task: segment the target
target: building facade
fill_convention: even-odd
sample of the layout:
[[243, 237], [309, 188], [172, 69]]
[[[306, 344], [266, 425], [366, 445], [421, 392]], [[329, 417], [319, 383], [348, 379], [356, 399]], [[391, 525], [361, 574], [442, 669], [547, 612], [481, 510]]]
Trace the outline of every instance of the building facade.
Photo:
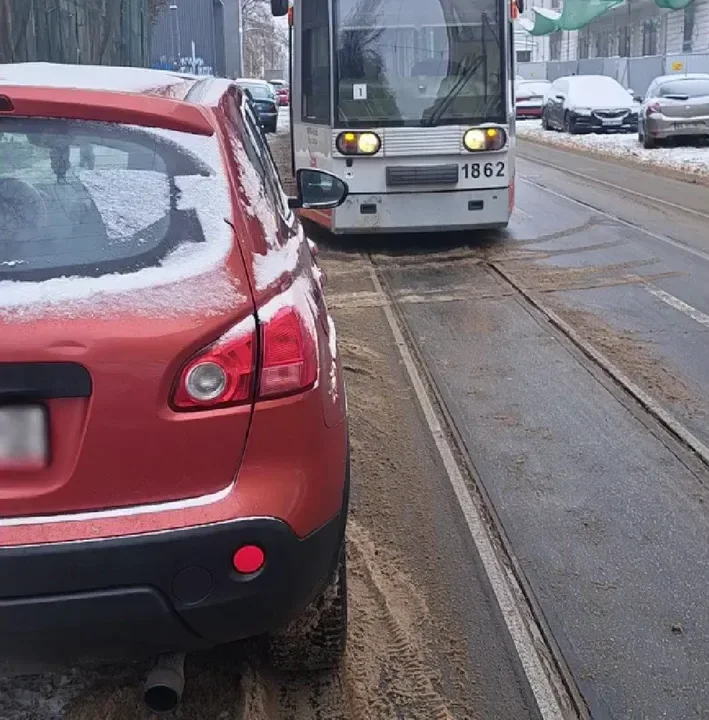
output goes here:
[[[658, 8], [653, 0], [627, 0], [623, 4], [606, 13], [579, 31], [563, 31], [542, 37], [532, 37], [519, 27], [516, 31], [517, 62], [563, 62], [599, 58], [628, 58], [671, 55], [709, 53], [709, 0], [696, 0], [684, 10], [669, 10]], [[560, 10], [562, 0], [537, 0], [534, 6]]]

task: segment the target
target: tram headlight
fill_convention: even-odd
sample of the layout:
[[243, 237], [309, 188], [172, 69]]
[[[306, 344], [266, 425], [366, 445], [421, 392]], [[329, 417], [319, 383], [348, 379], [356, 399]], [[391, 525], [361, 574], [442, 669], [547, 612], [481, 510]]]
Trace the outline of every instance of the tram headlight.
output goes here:
[[492, 127], [486, 128], [477, 128], [466, 131], [463, 137], [463, 143], [466, 149], [471, 152], [499, 150], [505, 145], [507, 138], [506, 132], [502, 128]]
[[381, 141], [378, 135], [372, 132], [359, 132], [347, 131], [339, 134], [336, 140], [336, 146], [339, 152], [344, 155], [373, 155], [377, 153], [381, 146]]

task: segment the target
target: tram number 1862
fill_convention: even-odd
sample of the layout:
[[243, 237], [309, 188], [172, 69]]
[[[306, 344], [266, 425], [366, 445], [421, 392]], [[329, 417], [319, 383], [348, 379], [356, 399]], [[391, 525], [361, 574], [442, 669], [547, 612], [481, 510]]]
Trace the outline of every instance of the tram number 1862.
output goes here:
[[501, 161], [496, 162], [476, 163], [464, 163], [461, 167], [462, 174], [464, 179], [477, 179], [482, 177], [486, 178], [501, 177], [505, 177], [505, 163]]

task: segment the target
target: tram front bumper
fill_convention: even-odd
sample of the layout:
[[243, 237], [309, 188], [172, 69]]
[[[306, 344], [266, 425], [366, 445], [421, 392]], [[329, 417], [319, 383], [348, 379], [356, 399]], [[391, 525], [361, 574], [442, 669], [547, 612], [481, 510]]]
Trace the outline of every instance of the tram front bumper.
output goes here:
[[350, 194], [345, 203], [334, 211], [331, 230], [336, 233], [375, 233], [447, 231], [505, 227], [509, 219], [509, 187], [488, 189], [406, 193]]

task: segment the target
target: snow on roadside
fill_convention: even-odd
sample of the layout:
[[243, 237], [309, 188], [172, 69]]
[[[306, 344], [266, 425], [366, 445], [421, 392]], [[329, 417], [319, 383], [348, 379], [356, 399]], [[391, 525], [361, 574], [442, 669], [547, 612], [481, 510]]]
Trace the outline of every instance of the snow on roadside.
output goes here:
[[289, 132], [290, 128], [290, 108], [287, 106], [281, 106], [279, 110], [277, 128], [277, 132], [280, 134]]
[[520, 138], [564, 148], [581, 150], [674, 171], [691, 175], [709, 176], [709, 147], [687, 146], [663, 147], [652, 149], [645, 149], [639, 144], [637, 134], [603, 134], [571, 135], [565, 133], [543, 130], [540, 120], [528, 120], [516, 122], [516, 134]]

